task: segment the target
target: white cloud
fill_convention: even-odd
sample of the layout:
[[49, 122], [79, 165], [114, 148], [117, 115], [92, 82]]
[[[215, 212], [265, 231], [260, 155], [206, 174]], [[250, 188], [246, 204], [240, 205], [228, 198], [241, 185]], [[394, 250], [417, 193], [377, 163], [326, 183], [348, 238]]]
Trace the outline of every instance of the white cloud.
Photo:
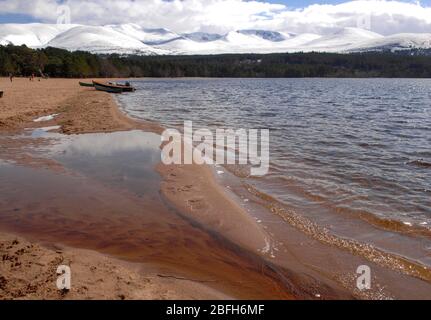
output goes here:
[[[73, 23], [98, 25], [128, 23], [135, 23], [145, 27], [156, 28], [163, 27], [178, 32], [204, 31], [209, 32], [224, 32], [237, 29], [249, 29], [254, 28], [302, 33], [306, 32], [321, 33], [331, 32], [338, 28], [347, 26], [356, 27], [358, 20], [365, 16], [369, 17], [371, 30], [384, 35], [405, 32], [431, 32], [431, 8], [415, 3], [381, 0], [366, 0], [352, 1], [337, 5], [311, 5], [302, 9], [291, 9], [283, 5], [264, 2], [239, 0], [86, 0], [71, 0], [62, 2], [68, 4], [71, 9]], [[56, 11], [59, 1], [51, 0], [0, 0], [0, 13], [17, 13], [30, 15], [45, 22], [55, 22], [57, 18]]]

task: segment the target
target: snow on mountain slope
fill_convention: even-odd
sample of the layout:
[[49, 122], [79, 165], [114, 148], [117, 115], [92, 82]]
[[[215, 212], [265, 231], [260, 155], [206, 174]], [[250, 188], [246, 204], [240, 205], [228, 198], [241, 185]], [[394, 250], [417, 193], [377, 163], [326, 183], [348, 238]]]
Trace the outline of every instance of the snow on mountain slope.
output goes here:
[[263, 43], [267, 42], [268, 41], [260, 37], [257, 37], [253, 35], [249, 35], [239, 31], [233, 31], [228, 33], [222, 38], [225, 41], [237, 46], [245, 46], [249, 47], [258, 46]]
[[[197, 38], [184, 36], [180, 38], [158, 45], [157, 48], [170, 51], [174, 54], [213, 54], [236, 53], [273, 53], [294, 51], [302, 45], [313, 40], [320, 38], [321, 36], [313, 34], [305, 34], [296, 36], [279, 33], [268, 37], [275, 40], [268, 40], [253, 32], [234, 31], [222, 36], [217, 36], [208, 37], [207, 41]], [[287, 40], [281, 41], [281, 37]]]
[[206, 33], [200, 32], [196, 32], [194, 33], [182, 34], [182, 37], [196, 42], [209, 42], [218, 40], [222, 38], [224, 36], [217, 34]]
[[196, 41], [189, 39], [185, 37], [181, 37], [174, 40], [163, 43], [155, 46], [156, 48], [170, 52], [175, 55], [203, 54], [223, 53], [229, 51], [226, 43], [218, 41], [210, 41], [206, 42], [202, 41]]
[[378, 51], [384, 50], [399, 51], [397, 50], [416, 49], [418, 48], [423, 49], [431, 49], [431, 33], [425, 33], [423, 34], [397, 34], [374, 40], [359, 44], [353, 49], [350, 51], [367, 51], [374, 50]]
[[288, 39], [293, 36], [295, 35], [291, 34], [287, 34], [279, 32], [272, 31], [258, 30], [239, 30], [238, 33], [250, 36], [258, 37], [259, 38], [270, 41], [277, 42], [283, 41]]
[[354, 47], [360, 43], [376, 40], [385, 38], [381, 35], [367, 30], [355, 28], [345, 28], [333, 34], [321, 37], [315, 40], [303, 44], [304, 48], [305, 49], [313, 51], [319, 51], [340, 52], [348, 50]]
[[148, 45], [158, 44], [175, 39], [181, 36], [169, 30], [163, 28], [153, 29], [149, 29], [143, 28], [136, 24], [125, 24], [121, 25], [111, 25], [105, 26], [115, 31], [119, 32], [123, 34], [136, 39]]
[[293, 34], [273, 31], [259, 30], [246, 30], [232, 31], [224, 35], [199, 32], [179, 34], [166, 29], [147, 29], [135, 24], [109, 25], [105, 26], [55, 25], [34, 23], [32, 24], [8, 24], [0, 25], [0, 45], [20, 45], [24, 44], [30, 47], [39, 48], [50, 46], [74, 51], [79, 50], [107, 54], [111, 53], [126, 54], [153, 55], [175, 54], [180, 55], [203, 54], [244, 53], [262, 53], [307, 52], [313, 51], [324, 52], [352, 52], [386, 50], [402, 50], [416, 48], [431, 49], [431, 34], [399, 34], [388, 36], [383, 36], [370, 31], [354, 28], [344, 28], [330, 35], [304, 34]]
[[282, 43], [282, 46], [286, 48], [288, 51], [292, 50], [294, 51], [305, 46], [306, 44], [316, 40], [322, 38], [322, 36], [315, 34], [309, 33], [305, 33], [290, 38]]
[[201, 38], [196, 39], [196, 35], [190, 36], [185, 35], [180, 38], [158, 45], [157, 48], [166, 50], [178, 55], [197, 54], [212, 54], [235, 53], [239, 53], [262, 52], [263, 48], [268, 48], [268, 41], [241, 34], [237, 32], [231, 32], [224, 36], [211, 38], [211, 40], [206, 41]]
[[40, 47], [47, 43], [58, 35], [74, 27], [76, 25], [65, 25], [47, 24], [33, 23], [31, 24], [4, 24], [0, 26], [0, 42], [4, 45], [11, 44], [18, 45], [22, 45], [24, 44], [30, 47]]
[[79, 50], [105, 54], [111, 53], [130, 54], [141, 54], [145, 55], [158, 54], [166, 54], [165, 51], [153, 48], [136, 39], [114, 30], [108, 27], [78, 26], [61, 33], [45, 45], [73, 51]]

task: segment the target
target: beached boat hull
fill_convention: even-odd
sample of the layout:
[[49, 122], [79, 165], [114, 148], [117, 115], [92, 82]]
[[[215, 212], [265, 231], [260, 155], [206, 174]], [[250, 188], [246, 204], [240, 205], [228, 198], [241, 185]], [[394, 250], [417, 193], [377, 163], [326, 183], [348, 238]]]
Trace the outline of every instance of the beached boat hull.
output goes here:
[[108, 88], [106, 89], [111, 90], [115, 93], [119, 93], [116, 91], [121, 90], [121, 92], [132, 92], [136, 90], [134, 87], [130, 86], [113, 84], [114, 83], [108, 83], [93, 81], [94, 86], [95, 86], [97, 90], [97, 86], [100, 88]]
[[94, 84], [95, 89], [99, 91], [102, 91], [110, 93], [120, 94], [124, 91], [120, 88], [112, 87], [98, 84]]
[[137, 90], [134, 88], [122, 88], [123, 92], [133, 92]]
[[116, 86], [121, 87], [124, 93], [125, 92], [133, 92], [137, 90], [135, 88], [131, 86], [121, 85], [120, 84], [116, 84]]
[[79, 82], [79, 85], [83, 87], [94, 87], [94, 84], [93, 83], [89, 83]]

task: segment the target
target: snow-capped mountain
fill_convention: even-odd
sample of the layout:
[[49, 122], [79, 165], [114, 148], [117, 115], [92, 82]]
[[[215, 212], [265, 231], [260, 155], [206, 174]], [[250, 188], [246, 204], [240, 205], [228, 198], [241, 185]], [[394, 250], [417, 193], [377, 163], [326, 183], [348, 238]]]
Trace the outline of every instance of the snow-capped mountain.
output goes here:
[[120, 54], [161, 55], [219, 54], [226, 53], [270, 53], [293, 52], [338, 52], [342, 53], [386, 50], [431, 49], [431, 34], [398, 34], [385, 36], [366, 30], [354, 28], [345, 28], [338, 30], [331, 34], [322, 35], [314, 34], [295, 34], [284, 32], [261, 30], [244, 30], [232, 31], [225, 34], [204, 33], [200, 32], [181, 34], [162, 28], [156, 29], [147, 29], [135, 24], [111, 25], [101, 26], [67, 25], [34, 24], [8, 24], [0, 25], [0, 45], [26, 45], [33, 48], [55, 47], [73, 51], [80, 50], [103, 54], [116, 53]]
[[313, 48], [314, 51], [323, 51], [327, 50], [332, 51], [344, 51], [349, 50], [356, 47], [359, 43], [366, 43], [370, 42], [374, 40], [378, 41], [385, 37], [381, 35], [367, 30], [362, 29], [352, 28], [344, 28], [332, 34], [325, 36], [319, 37], [312, 41], [308, 42], [304, 44], [306, 47]]
[[20, 45], [24, 44], [30, 47], [40, 47], [47, 43], [61, 33], [66, 31], [75, 25], [63, 25], [41, 24], [35, 23], [33, 24], [8, 24], [0, 25], [0, 44], [5, 45], [9, 44]]
[[77, 26], [75, 26], [61, 33], [44, 45], [73, 51], [89, 51], [95, 53], [107, 54], [111, 53], [132, 54], [167, 54], [164, 50], [154, 48], [137, 39], [119, 32], [109, 27]]
[[276, 42], [278, 42], [286, 40], [291, 37], [295, 35], [293, 34], [287, 34], [279, 32], [272, 31], [258, 30], [239, 30], [238, 33], [243, 34], [249, 36], [257, 37], [266, 40]]
[[217, 34], [206, 33], [200, 32], [194, 32], [196, 33], [183, 34], [182, 36], [187, 39], [197, 42], [209, 42], [218, 40], [222, 38], [224, 36]]
[[131, 37], [140, 41], [148, 45], [155, 45], [163, 43], [179, 37], [179, 35], [167, 29], [161, 28], [154, 29], [150, 29], [144, 28], [136, 24], [125, 24], [121, 25], [111, 25], [105, 26], [119, 32], [126, 36]]
[[367, 43], [358, 44], [355, 49], [350, 50], [353, 51], [360, 51], [381, 50], [385, 50], [396, 51], [410, 49], [427, 49], [431, 48], [431, 34], [396, 34], [393, 35], [366, 42]]

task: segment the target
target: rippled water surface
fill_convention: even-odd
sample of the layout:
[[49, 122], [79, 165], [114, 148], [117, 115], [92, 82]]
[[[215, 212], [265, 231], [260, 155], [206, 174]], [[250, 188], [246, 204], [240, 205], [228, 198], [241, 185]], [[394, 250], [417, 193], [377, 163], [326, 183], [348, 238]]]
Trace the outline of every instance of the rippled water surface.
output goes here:
[[431, 80], [369, 79], [186, 79], [182, 80], [145, 80], [133, 82], [139, 89], [136, 94], [119, 96], [119, 100], [128, 113], [136, 117], [158, 121], [167, 126], [180, 126], [184, 120], [193, 120], [195, 128], [202, 126], [237, 128], [271, 128], [271, 169], [268, 175], [250, 182], [260, 190], [274, 197], [282, 203], [293, 207], [318, 219], [324, 219], [324, 212], [354, 216], [377, 217], [384, 220], [396, 220], [408, 226], [412, 224], [426, 228], [431, 224]]

